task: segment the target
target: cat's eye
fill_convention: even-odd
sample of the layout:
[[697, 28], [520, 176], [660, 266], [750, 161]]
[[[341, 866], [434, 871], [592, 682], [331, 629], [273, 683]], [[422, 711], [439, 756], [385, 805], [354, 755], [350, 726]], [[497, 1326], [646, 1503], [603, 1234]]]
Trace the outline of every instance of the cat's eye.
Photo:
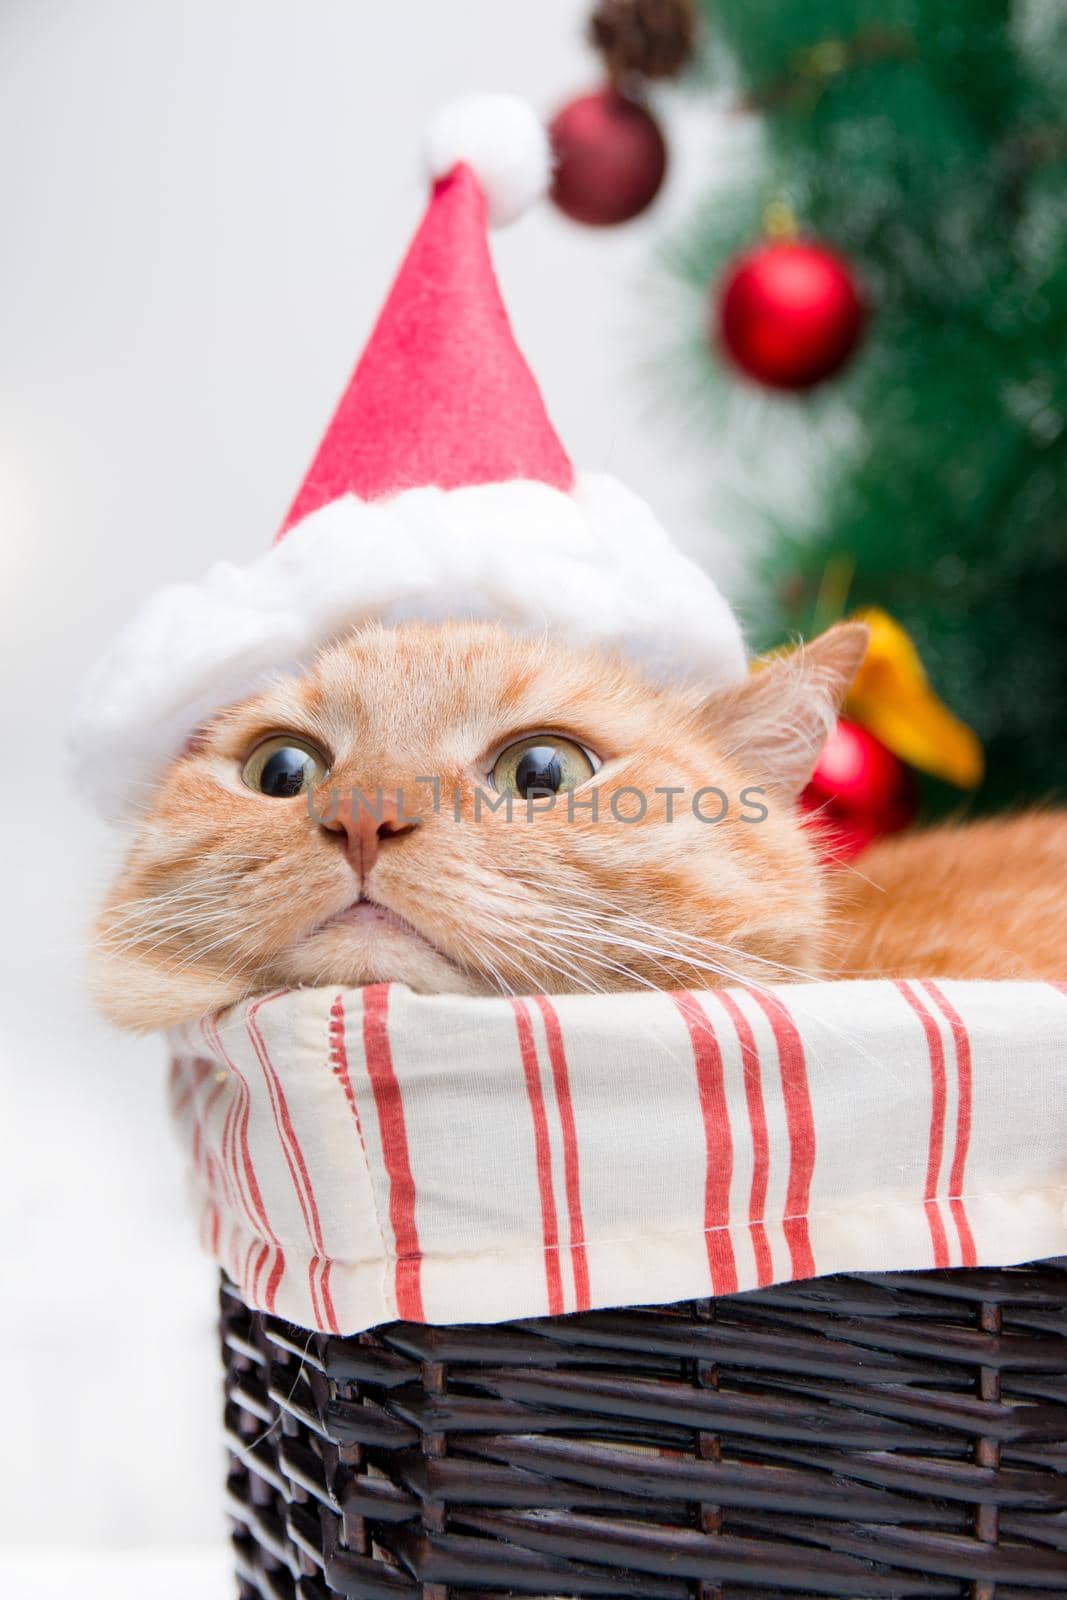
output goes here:
[[242, 779], [248, 787], [268, 797], [290, 799], [307, 792], [325, 779], [329, 771], [329, 760], [316, 746], [299, 737], [285, 734], [268, 738], [255, 748], [244, 765]]
[[580, 746], [567, 738], [553, 734], [537, 733], [515, 741], [499, 754], [492, 769], [491, 781], [497, 792], [514, 794], [526, 799], [531, 794], [560, 792], [576, 788], [593, 776], [596, 768], [590, 755]]

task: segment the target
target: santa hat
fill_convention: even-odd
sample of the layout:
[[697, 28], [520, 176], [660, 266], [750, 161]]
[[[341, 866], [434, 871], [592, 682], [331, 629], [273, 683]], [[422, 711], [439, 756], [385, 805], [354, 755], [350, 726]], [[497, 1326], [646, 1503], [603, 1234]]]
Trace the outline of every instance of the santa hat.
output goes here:
[[299, 671], [326, 642], [360, 623], [492, 618], [514, 629], [625, 654], [656, 680], [696, 679], [713, 688], [744, 676], [745, 657], [737, 622], [711, 579], [676, 549], [643, 502], [605, 474], [576, 474], [546, 414], [538, 387], [514, 340], [488, 253], [487, 223], [506, 224], [545, 191], [552, 167], [546, 135], [530, 109], [510, 96], [479, 96], [449, 107], [428, 131], [427, 150], [434, 184], [428, 208], [373, 332], [272, 549], [248, 567], [216, 564], [201, 582], [167, 587], [151, 597], [85, 683], [72, 731], [81, 781], [104, 813], [119, 818], [144, 801], [166, 764], [206, 718], [285, 672]]

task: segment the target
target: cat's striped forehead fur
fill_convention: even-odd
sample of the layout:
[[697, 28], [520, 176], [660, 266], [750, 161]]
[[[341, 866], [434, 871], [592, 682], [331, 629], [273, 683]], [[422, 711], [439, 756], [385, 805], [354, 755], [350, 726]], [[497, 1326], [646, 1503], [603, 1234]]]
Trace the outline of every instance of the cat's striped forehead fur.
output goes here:
[[[864, 629], [846, 626], [727, 692], [709, 696], [695, 686], [658, 690], [619, 660], [514, 636], [495, 624], [365, 628], [330, 645], [304, 673], [218, 715], [170, 768], [147, 809], [97, 927], [94, 987], [105, 1010], [123, 1026], [152, 1028], [191, 1018], [273, 987], [398, 980], [422, 991], [486, 993], [681, 987], [808, 972], [815, 964], [824, 912], [821, 874], [793, 804], [865, 643]], [[596, 756], [600, 769], [573, 797], [529, 818], [521, 801], [509, 816], [474, 802], [489, 793], [493, 756], [511, 740], [538, 730], [566, 736]], [[330, 774], [314, 798], [270, 799], [242, 782], [243, 763], [265, 736], [294, 734], [325, 752]], [[403, 795], [405, 813], [421, 820], [386, 837], [365, 874], [354, 861], [343, 829], [323, 825], [337, 794], [378, 795]], [[693, 810], [692, 796], [711, 785], [728, 797], [727, 815], [712, 825]], [[608, 801], [624, 787], [644, 798], [642, 821], [617, 820]], [[352, 921], [343, 914], [361, 894], [385, 910], [376, 920]], [[751, 785], [763, 789], [767, 816], [757, 822], [740, 798]], [[632, 796], [616, 810], [633, 815], [641, 802]]]

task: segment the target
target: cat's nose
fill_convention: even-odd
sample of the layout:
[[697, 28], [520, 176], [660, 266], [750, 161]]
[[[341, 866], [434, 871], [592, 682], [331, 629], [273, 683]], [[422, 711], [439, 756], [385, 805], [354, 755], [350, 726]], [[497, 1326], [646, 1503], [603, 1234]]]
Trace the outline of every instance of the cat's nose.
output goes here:
[[371, 870], [383, 845], [412, 832], [419, 824], [419, 819], [405, 815], [402, 799], [380, 793], [368, 797], [352, 794], [338, 797], [334, 816], [321, 824], [330, 831], [344, 833], [347, 853], [353, 866], [364, 880]]

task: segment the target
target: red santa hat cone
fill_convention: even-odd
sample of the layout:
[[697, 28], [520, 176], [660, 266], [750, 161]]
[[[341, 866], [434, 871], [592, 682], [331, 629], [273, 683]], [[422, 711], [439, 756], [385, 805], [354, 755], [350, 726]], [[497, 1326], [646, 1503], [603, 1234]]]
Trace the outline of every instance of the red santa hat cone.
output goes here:
[[488, 247], [486, 198], [473, 168], [463, 162], [437, 182], [426, 213], [367, 346], [285, 522], [284, 531], [346, 492], [370, 502], [427, 484], [444, 489], [522, 479], [571, 490], [574, 470], [548, 419], [538, 386], [515, 342], [495, 278]]
[[118, 818], [142, 804], [166, 764], [205, 718], [281, 673], [300, 670], [323, 644], [361, 623], [481, 618], [626, 655], [657, 680], [696, 679], [713, 688], [744, 676], [745, 658], [737, 622], [710, 578], [677, 551], [643, 503], [607, 475], [576, 474], [550, 423], [537, 385], [513, 337], [491, 264], [486, 225], [509, 222], [547, 189], [551, 163], [546, 134], [525, 104], [506, 96], [480, 96], [448, 108], [428, 132], [428, 156], [434, 184], [429, 206], [375, 328], [272, 549], [248, 568], [220, 562], [200, 583], [171, 586], [151, 597], [85, 683], [72, 736], [91, 798], [105, 814]]

